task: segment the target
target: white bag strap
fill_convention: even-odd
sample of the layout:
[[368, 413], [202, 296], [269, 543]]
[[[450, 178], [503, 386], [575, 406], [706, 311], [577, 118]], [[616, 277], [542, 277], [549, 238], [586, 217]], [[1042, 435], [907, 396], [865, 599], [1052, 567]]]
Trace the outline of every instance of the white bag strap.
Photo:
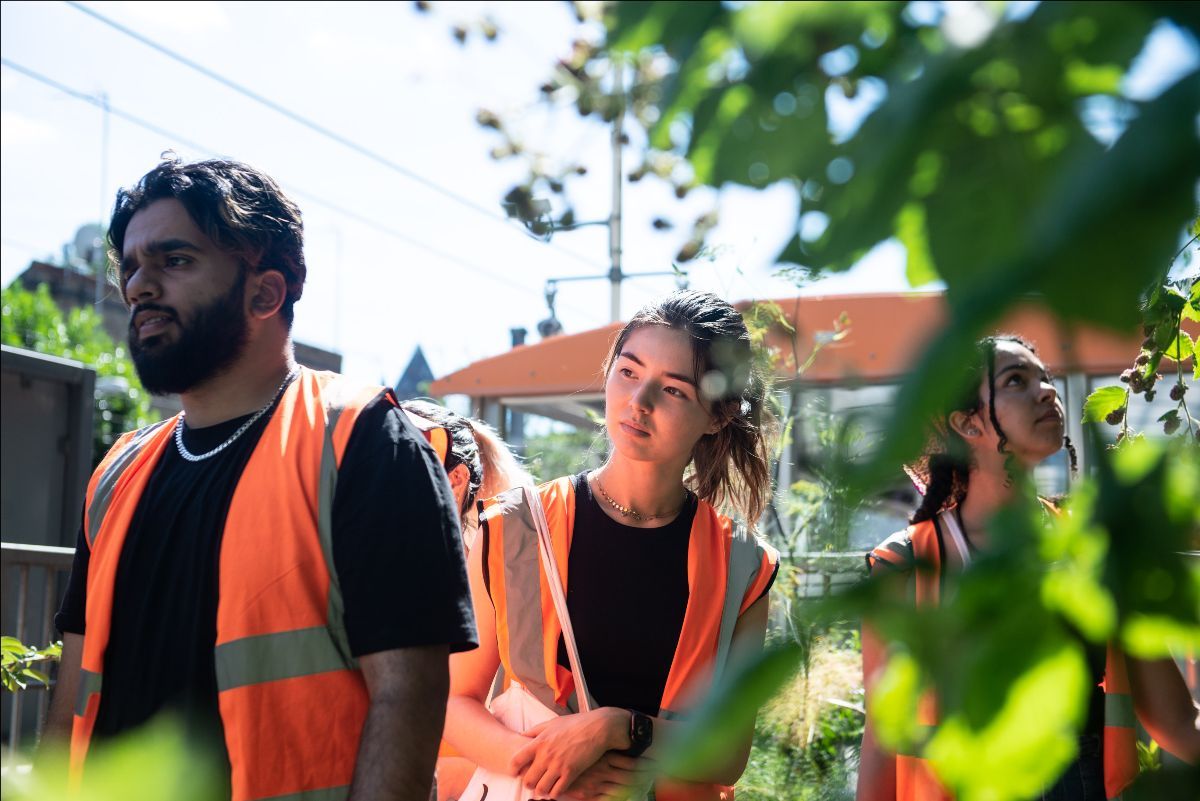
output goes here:
[[953, 510], [944, 510], [940, 515], [941, 522], [947, 531], [964, 568], [970, 564], [972, 559], [965, 537], [958, 523], [957, 517]]
[[557, 613], [561, 626], [570, 664], [576, 687], [580, 711], [591, 711], [593, 707], [592, 700], [581, 668], [579, 655], [567, 606], [560, 574], [554, 555], [549, 529], [540, 495], [536, 488], [526, 485], [523, 489], [537, 530], [539, 542], [539, 551]]

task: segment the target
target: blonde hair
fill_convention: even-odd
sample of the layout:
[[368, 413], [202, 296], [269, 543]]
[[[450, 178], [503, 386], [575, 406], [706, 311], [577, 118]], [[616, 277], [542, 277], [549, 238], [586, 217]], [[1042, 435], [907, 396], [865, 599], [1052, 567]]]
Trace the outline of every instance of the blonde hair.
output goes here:
[[485, 422], [472, 418], [466, 418], [466, 423], [471, 429], [479, 450], [479, 458], [482, 470], [482, 479], [478, 492], [478, 497], [491, 498], [513, 487], [528, 484], [532, 485], [534, 480], [505, 442], [499, 436], [495, 429]]
[[444, 467], [448, 473], [460, 464], [467, 468], [469, 479], [461, 513], [469, 509], [478, 497], [489, 498], [519, 484], [532, 483], [532, 478], [493, 428], [485, 422], [457, 414], [434, 402], [422, 399], [401, 401], [400, 407], [447, 430], [449, 434], [450, 444]]

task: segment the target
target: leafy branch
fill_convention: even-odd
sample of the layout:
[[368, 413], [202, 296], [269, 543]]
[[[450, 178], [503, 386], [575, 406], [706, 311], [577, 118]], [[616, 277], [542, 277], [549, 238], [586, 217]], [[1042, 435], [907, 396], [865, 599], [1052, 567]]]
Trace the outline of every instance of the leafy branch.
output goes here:
[[[1195, 357], [1195, 343], [1189, 333], [1183, 329], [1183, 320], [1200, 321], [1200, 275], [1191, 279], [1179, 282], [1165, 282], [1153, 292], [1143, 311], [1143, 331], [1145, 338], [1133, 365], [1121, 373], [1120, 380], [1126, 387], [1112, 385], [1099, 388], [1090, 394], [1085, 402], [1083, 420], [1087, 424], [1103, 420], [1111, 425], [1121, 425], [1116, 441], [1119, 445], [1130, 438], [1128, 408], [1132, 395], [1142, 394], [1146, 402], [1153, 402], [1156, 396], [1156, 384], [1164, 377], [1157, 371], [1164, 359], [1175, 364], [1175, 378], [1168, 395], [1177, 405], [1158, 418], [1166, 435], [1171, 436], [1183, 429], [1183, 437], [1200, 436], [1200, 428], [1188, 409], [1185, 398], [1189, 388], [1185, 378], [1183, 362], [1193, 358], [1193, 379], [1200, 379], [1200, 366]], [[1194, 235], [1176, 257], [1183, 254], [1198, 238]]]
[[30, 681], [37, 681], [48, 688], [51, 680], [46, 674], [33, 666], [51, 662], [57, 662], [61, 656], [62, 642], [58, 641], [40, 649], [23, 644], [18, 638], [6, 635], [2, 637], [2, 681], [5, 691], [14, 692], [26, 689]]

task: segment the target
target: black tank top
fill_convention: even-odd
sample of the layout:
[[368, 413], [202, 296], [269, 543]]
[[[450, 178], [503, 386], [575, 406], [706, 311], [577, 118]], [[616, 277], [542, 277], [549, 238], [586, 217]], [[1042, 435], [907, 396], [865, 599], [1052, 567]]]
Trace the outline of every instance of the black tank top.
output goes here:
[[[575, 493], [575, 519], [568, 565], [567, 602], [588, 687], [599, 705], [635, 709], [647, 715], [657, 715], [678, 641], [689, 596], [687, 563], [690, 533], [697, 506], [696, 496], [690, 492], [681, 513], [668, 524], [654, 529], [625, 526], [609, 517], [599, 506], [586, 480], [586, 472], [571, 478]], [[564, 642], [560, 638], [558, 664], [570, 668]]]

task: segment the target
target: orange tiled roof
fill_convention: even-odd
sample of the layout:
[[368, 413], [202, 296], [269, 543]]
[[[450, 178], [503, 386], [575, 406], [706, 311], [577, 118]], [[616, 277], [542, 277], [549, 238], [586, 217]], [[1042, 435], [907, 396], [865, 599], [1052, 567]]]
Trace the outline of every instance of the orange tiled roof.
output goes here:
[[[844, 311], [850, 318], [850, 333], [843, 340], [826, 346], [803, 376], [805, 384], [834, 384], [851, 381], [873, 383], [899, 380], [946, 317], [942, 293], [891, 293], [789, 298], [774, 300], [795, 330], [795, 351], [802, 363], [811, 351], [817, 332], [833, 330], [834, 322]], [[480, 397], [561, 395], [602, 391], [600, 366], [621, 324], [615, 324], [522, 346], [473, 363], [433, 382], [429, 391], [434, 395], [461, 394]], [[995, 330], [1014, 332], [1032, 340], [1049, 366], [1057, 372], [1081, 372], [1091, 375], [1113, 375], [1132, 364], [1142, 337], [1135, 332], [1126, 337], [1090, 328], [1065, 328], [1044, 310], [1029, 306], [1010, 314]], [[794, 369], [792, 336], [777, 326], [767, 341], [781, 353], [779, 377], [791, 377]], [[736, 304], [745, 309], [750, 301]]]

